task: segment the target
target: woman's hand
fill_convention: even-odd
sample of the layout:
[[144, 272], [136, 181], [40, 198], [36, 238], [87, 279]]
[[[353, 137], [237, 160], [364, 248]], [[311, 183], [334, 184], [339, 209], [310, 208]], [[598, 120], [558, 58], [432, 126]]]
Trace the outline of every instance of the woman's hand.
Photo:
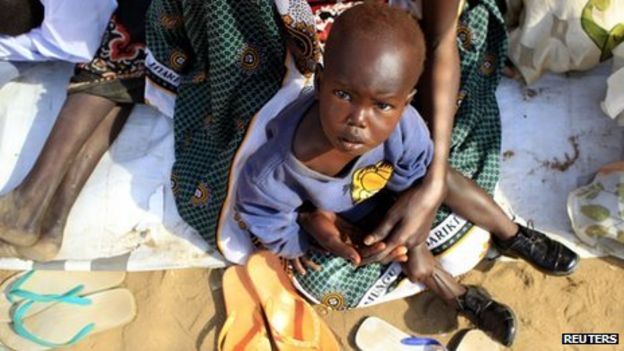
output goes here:
[[419, 244], [424, 243], [430, 231], [436, 213], [446, 194], [446, 181], [440, 182], [429, 172], [422, 182], [402, 193], [375, 230], [364, 238], [364, 244], [369, 247], [385, 241], [385, 249], [378, 253], [364, 256], [363, 263], [378, 262], [385, 264], [393, 259], [391, 252], [404, 245], [408, 250]]

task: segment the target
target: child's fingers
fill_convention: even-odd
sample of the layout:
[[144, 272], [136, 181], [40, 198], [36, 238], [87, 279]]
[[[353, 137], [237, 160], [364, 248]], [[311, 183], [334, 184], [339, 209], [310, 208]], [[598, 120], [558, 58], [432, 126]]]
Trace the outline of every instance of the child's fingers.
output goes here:
[[360, 265], [366, 265], [372, 263], [378, 262], [376, 259], [377, 256], [386, 249], [386, 244], [383, 242], [379, 242], [368, 247], [361, 247], [357, 250], [363, 258]]
[[305, 257], [305, 256], [301, 258], [301, 261], [305, 267], [309, 268], [316, 272], [318, 272], [322, 270], [322, 266], [321, 266], [308, 257]]
[[337, 215], [335, 219], [335, 224], [338, 229], [344, 236], [349, 239], [342, 238], [346, 241], [357, 241], [362, 240], [363, 235], [363, 231], [359, 228], [348, 221]]
[[306, 273], [306, 271], [302, 264], [300, 259], [298, 258], [296, 258], [291, 260], [291, 263], [296, 272], [300, 274], [301, 275], [305, 275]]
[[341, 241], [338, 236], [329, 236], [331, 237], [326, 237], [324, 242], [322, 242], [322, 246], [328, 251], [335, 255], [347, 260], [351, 261], [352, 264], [356, 266], [360, 264], [361, 258], [357, 251], [356, 251], [354, 247]]
[[401, 263], [406, 263], [408, 260], [408, 256], [406, 255], [400, 255], [402, 256], [398, 256], [394, 261]]

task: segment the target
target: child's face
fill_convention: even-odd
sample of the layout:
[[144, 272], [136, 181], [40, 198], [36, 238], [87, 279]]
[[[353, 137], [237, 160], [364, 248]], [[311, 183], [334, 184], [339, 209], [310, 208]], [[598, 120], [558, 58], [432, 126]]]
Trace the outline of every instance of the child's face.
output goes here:
[[409, 64], [409, 56], [406, 51], [390, 43], [381, 43], [370, 40], [350, 42], [340, 46], [339, 52], [335, 52], [327, 62], [325, 70], [317, 72], [317, 95], [319, 102], [319, 111], [321, 124], [326, 137], [333, 147], [339, 151], [355, 156], [359, 156], [381, 144], [389, 137], [399, 121], [404, 109], [414, 95], [415, 75]]

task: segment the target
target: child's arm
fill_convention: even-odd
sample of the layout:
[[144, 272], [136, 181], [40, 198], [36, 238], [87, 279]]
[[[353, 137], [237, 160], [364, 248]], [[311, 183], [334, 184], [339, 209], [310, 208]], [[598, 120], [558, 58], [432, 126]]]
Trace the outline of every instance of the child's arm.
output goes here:
[[[430, 230], [437, 207], [432, 207], [430, 202], [423, 204], [422, 201], [432, 201], [429, 196], [426, 190], [419, 185], [415, 185], [402, 193], [388, 212], [381, 224], [365, 239], [364, 244], [371, 246], [376, 244], [381, 241], [385, 241], [385, 248], [382, 252], [366, 257], [364, 263], [377, 262], [385, 264], [392, 260], [391, 252], [397, 248], [402, 246], [407, 247], [408, 251], [415, 246], [419, 245], [423, 245]], [[424, 237], [419, 234], [424, 232]]]
[[[386, 213], [383, 219], [364, 240], [365, 245], [376, 245], [381, 242], [386, 243], [386, 248], [381, 253], [370, 255], [365, 255], [364, 263], [375, 262], [387, 263], [392, 260], [391, 252], [400, 246], [408, 249], [419, 243], [417, 233], [423, 232], [428, 235], [432, 223], [426, 220], [429, 215], [434, 215], [436, 208], [421, 204], [421, 201], [426, 201], [426, 193], [422, 195], [423, 189], [420, 182], [425, 176], [433, 157], [433, 145], [426, 124], [412, 107], [405, 111], [397, 130], [400, 137], [391, 138], [386, 142], [387, 152], [393, 165], [393, 174], [387, 185], [388, 189], [399, 194], [392, 206]], [[399, 155], [395, 161], [394, 155]], [[430, 213], [425, 211], [435, 211]]]
[[309, 245], [306, 235], [297, 222], [297, 209], [301, 204], [300, 198], [290, 189], [282, 183], [274, 181], [256, 183], [245, 169], [241, 175], [238, 185], [236, 200], [236, 210], [238, 215], [239, 227], [243, 228], [261, 242], [264, 247], [282, 257], [292, 259], [303, 256], [308, 249]]

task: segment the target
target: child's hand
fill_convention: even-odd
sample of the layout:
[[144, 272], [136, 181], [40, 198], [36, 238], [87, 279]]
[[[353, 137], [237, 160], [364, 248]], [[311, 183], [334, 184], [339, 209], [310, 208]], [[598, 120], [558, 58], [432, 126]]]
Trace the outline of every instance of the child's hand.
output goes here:
[[[333, 212], [325, 211], [317, 209], [311, 212], [301, 212], [297, 220], [304, 230], [314, 238], [320, 247], [322, 249], [351, 262], [355, 266], [375, 262], [371, 260], [366, 260], [362, 261], [362, 257], [366, 257], [373, 256], [381, 252], [386, 248], [386, 244], [382, 242], [369, 246], [356, 244], [361, 243], [364, 233], [358, 228]], [[407, 261], [407, 248], [404, 246], [398, 246], [389, 255], [392, 261], [403, 262]]]
[[311, 269], [316, 272], [321, 271], [323, 268], [311, 259], [306, 255], [293, 259], [289, 260], [289, 262], [292, 266], [295, 271], [301, 275], [306, 275], [307, 268]]
[[[358, 228], [334, 213], [317, 209], [311, 212], [303, 212], [299, 214], [298, 221], [307, 233], [313, 237], [321, 248], [337, 256], [350, 261], [355, 266], [371, 263], [371, 259], [362, 261], [362, 257], [373, 256], [381, 252], [386, 248], [386, 244], [382, 242], [370, 246], [358, 245], [354, 245], [364, 237], [364, 233]], [[391, 261], [403, 262], [407, 261], [407, 249], [403, 246], [398, 246], [390, 253]]]
[[409, 250], [407, 254], [408, 258], [407, 262], [403, 266], [404, 271], [410, 281], [415, 282], [423, 282], [428, 279], [432, 278], [434, 270], [439, 264], [424, 243], [422, 243]]
[[315, 239], [317, 244], [323, 249], [335, 255], [347, 260], [351, 261], [353, 265], [358, 265], [362, 259], [352, 243], [351, 237], [357, 235], [358, 229], [332, 212], [315, 209], [317, 210], [309, 212], [301, 212], [298, 217], [298, 221], [302, 228]]

